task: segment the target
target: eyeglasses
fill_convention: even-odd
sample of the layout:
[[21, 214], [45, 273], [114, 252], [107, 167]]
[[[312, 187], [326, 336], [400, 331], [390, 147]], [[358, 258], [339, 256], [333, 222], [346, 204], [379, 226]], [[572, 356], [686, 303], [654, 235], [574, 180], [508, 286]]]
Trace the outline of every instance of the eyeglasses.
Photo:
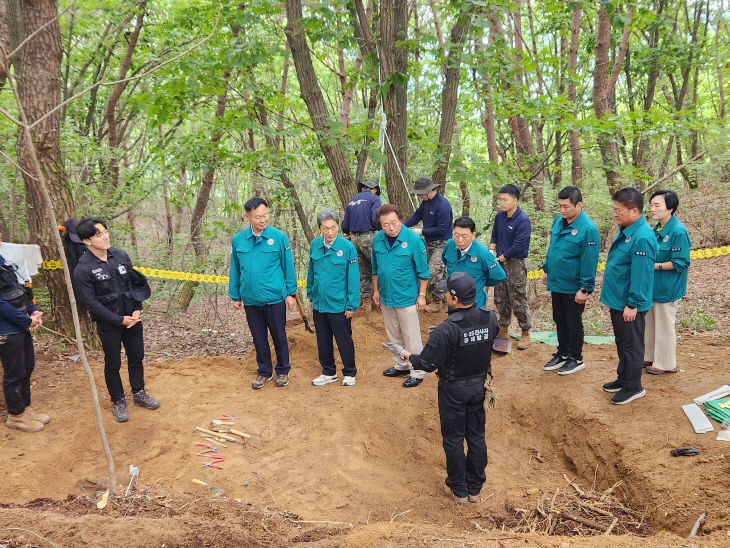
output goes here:
[[613, 215], [616, 216], [617, 216], [629, 210], [626, 208], [618, 209], [614, 208], [612, 211]]
[[263, 215], [258, 215], [251, 218], [255, 221], [260, 222], [268, 219], [269, 217], [268, 213]]

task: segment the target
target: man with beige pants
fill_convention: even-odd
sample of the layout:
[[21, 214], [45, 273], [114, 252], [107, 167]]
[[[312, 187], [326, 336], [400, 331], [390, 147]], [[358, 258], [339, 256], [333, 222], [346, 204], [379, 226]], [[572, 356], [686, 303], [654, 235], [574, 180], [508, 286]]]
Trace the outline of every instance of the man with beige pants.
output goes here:
[[[376, 222], [382, 229], [374, 236], [372, 245], [373, 303], [382, 309], [386, 332], [391, 342], [418, 353], [423, 349], [418, 312], [426, 307], [426, 287], [430, 276], [425, 245], [422, 239], [411, 230], [403, 225], [403, 215], [400, 208], [392, 204], [385, 204], [379, 208], [376, 214]], [[383, 371], [383, 375], [389, 377], [409, 376], [402, 385], [406, 387], [416, 387], [422, 382], [425, 372], [420, 370], [414, 370], [409, 361], [394, 356], [395, 365]]]

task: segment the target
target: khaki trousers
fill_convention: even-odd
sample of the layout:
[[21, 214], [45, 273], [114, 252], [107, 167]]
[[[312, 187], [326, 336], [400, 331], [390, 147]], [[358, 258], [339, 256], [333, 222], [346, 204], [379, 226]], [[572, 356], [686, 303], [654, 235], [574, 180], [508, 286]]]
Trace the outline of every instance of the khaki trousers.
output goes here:
[[667, 371], [676, 369], [676, 339], [675, 321], [679, 300], [671, 302], [665, 303], [655, 302], [650, 310], [646, 313], [645, 346], [644, 361], [653, 362], [653, 367]]
[[[386, 332], [390, 342], [400, 345], [406, 350], [411, 353], [418, 354], [423, 350], [417, 306], [415, 304], [407, 307], [399, 308], [390, 308], [381, 304], [385, 327]], [[394, 357], [395, 363], [394, 367], [400, 371], [410, 370], [410, 375], [416, 378], [423, 378], [426, 372], [422, 370], [414, 370], [410, 362]]]

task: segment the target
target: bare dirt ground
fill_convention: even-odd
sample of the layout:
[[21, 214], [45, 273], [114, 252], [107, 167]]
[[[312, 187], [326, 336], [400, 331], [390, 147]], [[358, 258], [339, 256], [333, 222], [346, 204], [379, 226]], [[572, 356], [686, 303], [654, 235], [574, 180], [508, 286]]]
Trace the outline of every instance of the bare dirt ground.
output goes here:
[[[0, 546], [71, 546], [124, 544], [134, 546], [286, 546], [306, 543], [313, 546], [727, 546], [730, 542], [730, 443], [715, 440], [716, 433], [695, 435], [680, 406], [730, 380], [727, 357], [730, 352], [730, 326], [726, 280], [730, 256], [693, 262], [687, 303], [716, 320], [714, 332], [681, 332], [678, 374], [643, 378], [648, 396], [627, 406], [612, 406], [600, 385], [615, 377], [616, 354], [613, 345], [585, 347], [586, 370], [567, 378], [541, 370], [553, 349], [539, 344], [492, 360], [500, 400], [487, 419], [489, 462], [481, 503], [458, 506], [440, 492], [445, 475], [436, 399], [436, 378], [430, 374], [419, 388], [405, 389], [380, 373], [390, 362], [379, 346], [385, 336], [380, 313], [356, 314], [353, 325], [359, 368], [356, 387], [310, 385], [319, 372], [315, 339], [294, 316], [288, 325], [293, 367], [289, 387], [250, 389], [256, 368], [243, 318], [221, 304], [217, 324], [203, 322], [204, 312], [196, 308], [168, 323], [154, 303], [145, 321], [148, 334], [147, 387], [163, 402], [158, 412], [132, 407], [128, 424], [113, 422], [98, 353], [93, 367], [103, 410], [103, 417], [122, 490], [101, 511], [95, 506], [104, 488], [84, 480], [102, 484], [107, 472], [83, 368], [66, 358], [73, 347], [41, 336], [37, 338], [38, 360], [33, 389], [34, 406], [53, 417], [43, 433], [27, 434], [0, 429]], [[627, 511], [609, 536], [567, 519], [553, 530], [561, 536], [522, 532], [540, 528], [538, 510], [577, 492], [566, 479], [596, 498], [582, 501], [603, 509], [601, 495], [614, 486], [615, 503], [608, 512]], [[203, 440], [194, 430], [225, 413], [239, 417], [235, 427], [252, 435], [246, 446], [228, 444], [222, 470], [204, 468], [193, 444]], [[140, 468], [139, 489], [124, 497], [130, 463]], [[700, 456], [672, 458], [668, 450], [685, 444], [699, 448]], [[214, 496], [191, 482], [195, 477], [225, 489], [226, 496]], [[702, 511], [708, 518], [697, 539], [685, 538]], [[439, 314], [424, 314], [422, 332], [442, 319]], [[544, 305], [544, 290], [536, 288], [535, 307]], [[593, 522], [602, 516], [584, 513]]]

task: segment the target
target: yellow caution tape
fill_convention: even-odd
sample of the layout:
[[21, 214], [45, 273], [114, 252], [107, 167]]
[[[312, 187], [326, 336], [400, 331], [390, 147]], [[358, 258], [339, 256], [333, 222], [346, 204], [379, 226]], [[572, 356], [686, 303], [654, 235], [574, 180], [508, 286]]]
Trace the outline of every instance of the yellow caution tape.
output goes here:
[[[228, 276], [213, 275], [160, 269], [144, 267], [134, 267], [146, 276], [152, 278], [169, 279], [198, 282], [227, 284], [229, 279]], [[730, 246], [723, 246], [714, 248], [696, 249], [690, 251], [690, 259], [696, 259], [707, 258], [730, 255]], [[47, 260], [42, 262], [42, 268], [45, 270], [55, 270], [62, 269], [62, 264], [60, 260]], [[531, 270], [527, 272], [527, 279], [540, 279], [544, 274], [543, 270]], [[597, 270], [601, 271], [605, 270], [605, 260], [598, 263]], [[297, 287], [306, 287], [306, 280], [297, 280]]]

